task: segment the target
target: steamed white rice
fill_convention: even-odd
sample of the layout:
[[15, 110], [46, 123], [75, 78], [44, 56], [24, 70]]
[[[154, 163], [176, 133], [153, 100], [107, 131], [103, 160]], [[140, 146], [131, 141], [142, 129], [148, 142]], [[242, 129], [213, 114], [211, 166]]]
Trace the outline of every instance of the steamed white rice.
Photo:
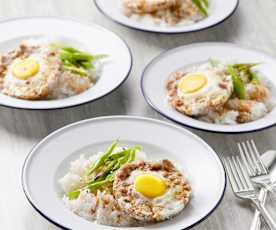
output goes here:
[[[250, 108], [250, 112], [248, 116], [248, 120], [255, 121], [262, 118], [272, 111], [275, 106], [274, 102], [276, 97], [276, 88], [266, 76], [260, 71], [259, 71], [258, 67], [254, 67], [254, 72], [259, 76], [259, 80], [261, 84], [268, 89], [268, 98], [264, 101], [255, 101], [256, 103]], [[210, 111], [204, 116], [199, 117], [199, 120], [211, 123], [227, 125], [234, 125], [238, 124], [237, 119], [239, 115], [239, 112], [235, 110], [229, 110], [222, 114], [215, 113], [217, 112]], [[209, 71], [210, 70], [218, 72], [223, 72], [226, 68], [227, 65], [237, 63], [232, 60], [227, 60], [218, 62], [213, 60], [215, 62], [213, 66], [209, 61], [205, 63], [195, 66], [195, 65], [185, 68], [185, 72]], [[250, 91], [254, 90], [254, 85], [250, 84], [246, 84], [246, 88], [245, 89], [247, 95]]]
[[[82, 190], [78, 198], [74, 200], [69, 200], [65, 194], [62, 199], [62, 200], [67, 208], [79, 216], [84, 218], [89, 221], [94, 221], [99, 224], [114, 226], [130, 226], [137, 225], [136, 221], [124, 214], [124, 212], [118, 207], [113, 195], [104, 191], [98, 191], [97, 194], [93, 194], [86, 190]], [[81, 179], [84, 175], [89, 166], [103, 153], [99, 152], [98, 154], [95, 154], [89, 157], [85, 157], [85, 155], [81, 155], [79, 159], [75, 160], [70, 163], [70, 167], [68, 173], [61, 178], [59, 182], [64, 193], [66, 193], [75, 189], [79, 186]], [[146, 159], [146, 154], [143, 152], [138, 152], [136, 156], [135, 162], [141, 161]], [[114, 153], [122, 150], [122, 148], [118, 147], [114, 150]]]

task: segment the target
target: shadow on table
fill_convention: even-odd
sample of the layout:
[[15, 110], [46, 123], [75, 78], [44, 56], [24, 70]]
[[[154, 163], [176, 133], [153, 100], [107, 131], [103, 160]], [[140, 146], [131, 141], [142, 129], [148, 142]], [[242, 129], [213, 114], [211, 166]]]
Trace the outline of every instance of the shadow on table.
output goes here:
[[17, 135], [35, 139], [40, 139], [44, 137], [50, 133], [55, 130], [71, 123], [79, 121], [84, 119], [93, 118], [98, 116], [119, 115], [125, 114], [124, 104], [125, 93], [122, 87], [121, 88], [107, 96], [92, 103], [88, 103], [84, 105], [79, 106], [65, 109], [51, 110], [40, 111], [30, 110], [15, 109], [2, 107], [0, 109], [0, 126], [5, 129], [10, 133]]
[[271, 149], [276, 149], [276, 144], [273, 137], [275, 135], [276, 127], [271, 128], [260, 131], [248, 133], [240, 134], [224, 134], [208, 132], [196, 130], [191, 129], [191, 131], [195, 133], [201, 137], [209, 144], [210, 144], [217, 153], [225, 156], [226, 155], [230, 155], [237, 154], [238, 150], [237, 143], [240, 142], [252, 139], [255, 141], [258, 148], [261, 153]]

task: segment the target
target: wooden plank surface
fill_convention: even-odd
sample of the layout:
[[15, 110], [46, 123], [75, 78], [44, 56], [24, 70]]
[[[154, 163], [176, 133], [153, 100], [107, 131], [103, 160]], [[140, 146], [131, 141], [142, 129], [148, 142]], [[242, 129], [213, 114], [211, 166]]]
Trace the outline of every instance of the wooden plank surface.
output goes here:
[[[0, 19], [5, 19], [10, 17], [33, 16], [64, 16], [76, 18], [85, 22], [95, 22], [121, 35], [128, 43], [133, 53], [134, 59], [134, 64], [132, 72], [125, 84], [112, 94], [96, 102], [82, 106], [64, 110], [48, 111], [25, 111], [0, 107], [0, 181], [1, 185], [0, 194], [0, 229], [7, 230], [49, 230], [57, 228], [42, 218], [28, 203], [22, 191], [20, 174], [24, 159], [34, 144], [52, 131], [67, 124], [84, 119], [105, 115], [138, 115], [163, 119], [148, 106], [142, 96], [139, 86], [141, 73], [145, 65], [154, 57], [164, 50], [181, 45], [197, 42], [212, 41], [221, 41], [234, 42], [250, 48], [262, 50], [275, 56], [276, 50], [276, 22], [275, 18], [276, 6], [276, 0], [241, 0], [240, 6], [234, 15], [224, 23], [208, 30], [194, 33], [179, 35], [163, 35], [141, 32], [125, 28], [110, 21], [98, 12], [92, 0], [0, 0]], [[216, 230], [248, 229], [253, 213], [249, 206], [241, 202], [237, 201], [228, 187], [225, 198], [220, 206], [209, 218], [192, 229], [199, 230], [209, 229]], [[218, 153], [225, 155], [233, 153], [237, 151], [235, 143], [251, 138], [255, 139], [261, 151], [276, 147], [276, 127], [261, 132], [239, 135], [227, 135], [208, 133], [201, 131], [191, 130], [207, 141]], [[5, 32], [1, 30], [0, 34]]]

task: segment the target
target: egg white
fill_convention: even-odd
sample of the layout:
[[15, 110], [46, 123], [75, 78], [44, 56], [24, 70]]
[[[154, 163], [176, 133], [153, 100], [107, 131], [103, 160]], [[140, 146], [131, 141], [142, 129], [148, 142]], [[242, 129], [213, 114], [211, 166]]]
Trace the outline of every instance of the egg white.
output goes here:
[[20, 79], [15, 76], [14, 77], [13, 70], [15, 65], [20, 61], [19, 59], [15, 59], [11, 64], [8, 69], [4, 80], [3, 91], [10, 95], [19, 96], [24, 96], [28, 97], [29, 96], [24, 94], [28, 94], [28, 91], [35, 90], [47, 83], [46, 82], [47, 74], [49, 72], [49, 68], [45, 57], [45, 51], [44, 53], [42, 49], [40, 52], [36, 52], [30, 55], [28, 58], [35, 60], [39, 65], [39, 71], [33, 76], [27, 79]]
[[[217, 108], [225, 104], [227, 100], [231, 97], [233, 90], [233, 83], [230, 75], [225, 75], [219, 70], [215, 68], [211, 68], [209, 67], [204, 69], [202, 67], [187, 73], [190, 75], [193, 74], [197, 75], [199, 74], [205, 76], [206, 80], [206, 84], [203, 87], [196, 91], [191, 93], [186, 93], [178, 87], [177, 91], [177, 96], [184, 102], [185, 106], [189, 112], [187, 114], [197, 116], [204, 115], [212, 110], [210, 106], [215, 102]], [[225, 87], [220, 87], [222, 83]], [[183, 78], [184, 78], [188, 75], [184, 75]], [[180, 79], [179, 83], [182, 80]]]
[[[138, 201], [138, 203], [144, 203], [142, 202], [147, 201], [151, 202], [153, 209], [156, 208], [162, 207], [159, 214], [160, 214], [161, 219], [165, 220], [176, 215], [183, 210], [185, 206], [184, 203], [174, 197], [175, 191], [176, 193], [176, 188], [170, 188], [168, 185], [166, 191], [162, 196], [159, 196], [154, 198], [150, 198], [146, 197], [142, 194], [139, 191], [135, 190], [135, 186], [133, 186], [134, 189], [136, 194], [136, 198]], [[161, 172], [149, 171], [134, 170], [131, 174], [126, 181], [129, 184], [134, 184], [137, 177], [141, 175], [145, 175], [145, 174], [154, 176], [163, 180], [166, 184], [166, 180], [163, 176]]]
[[[186, 93], [179, 88], [178, 89], [178, 96], [182, 98], [187, 99], [193, 100], [199, 97], [211, 95], [214, 92], [222, 91], [223, 94], [223, 92], [219, 86], [219, 84], [221, 81], [221, 77], [216, 74], [215, 72], [205, 70], [207, 71], [197, 72], [193, 72], [188, 74], [191, 75], [201, 75], [205, 77], [207, 81], [206, 80], [206, 84], [203, 87], [196, 91], [191, 93]], [[182, 77], [185, 78], [185, 77], [186, 76]]]

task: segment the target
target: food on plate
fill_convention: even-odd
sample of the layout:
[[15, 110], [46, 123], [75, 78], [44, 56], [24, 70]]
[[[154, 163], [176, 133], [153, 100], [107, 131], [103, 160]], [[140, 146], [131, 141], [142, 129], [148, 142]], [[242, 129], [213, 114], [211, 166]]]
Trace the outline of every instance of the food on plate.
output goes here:
[[194, 23], [208, 16], [209, 0], [123, 0], [123, 5], [125, 14], [130, 17], [133, 16], [142, 16], [140, 17], [149, 16], [154, 18], [156, 22], [165, 22], [166, 24], [173, 25], [180, 23]]
[[0, 89], [3, 94], [22, 99], [31, 100], [46, 100], [63, 98], [79, 94], [89, 89], [94, 85], [99, 74], [98, 68], [99, 60], [106, 56], [102, 55], [92, 55], [64, 44], [49, 42], [45, 40], [31, 39], [30, 40], [22, 41], [17, 48], [9, 52], [0, 55]]
[[99, 224], [124, 227], [141, 226], [151, 223], [155, 223], [172, 218], [181, 212], [186, 206], [190, 200], [191, 186], [180, 171], [174, 166], [172, 162], [166, 159], [154, 162], [150, 161], [146, 161], [146, 155], [139, 146], [129, 147], [122, 147], [118, 145], [118, 141], [114, 141], [105, 152], [101, 152], [86, 159], [82, 154], [78, 160], [71, 162], [70, 170], [66, 175], [59, 180], [61, 186], [64, 193], [63, 197], [63, 201], [68, 208], [76, 214], [90, 221], [94, 221]]
[[136, 220], [144, 222], [154, 222], [163, 221], [173, 217], [180, 213], [185, 207], [189, 201], [191, 188], [180, 172], [175, 167], [169, 160], [163, 160], [159, 162], [140, 162], [126, 165], [121, 168], [116, 175], [113, 187], [114, 196], [120, 206], [128, 215]]
[[257, 120], [263, 117], [271, 111], [274, 105], [271, 96], [271, 88], [268, 81], [258, 69], [259, 63], [224, 63], [214, 60], [209, 60], [208, 62], [189, 68], [183, 71], [176, 71], [171, 75], [166, 83], [169, 104], [175, 109], [181, 113], [194, 118], [211, 123], [222, 124], [234, 124], [245, 123]]

